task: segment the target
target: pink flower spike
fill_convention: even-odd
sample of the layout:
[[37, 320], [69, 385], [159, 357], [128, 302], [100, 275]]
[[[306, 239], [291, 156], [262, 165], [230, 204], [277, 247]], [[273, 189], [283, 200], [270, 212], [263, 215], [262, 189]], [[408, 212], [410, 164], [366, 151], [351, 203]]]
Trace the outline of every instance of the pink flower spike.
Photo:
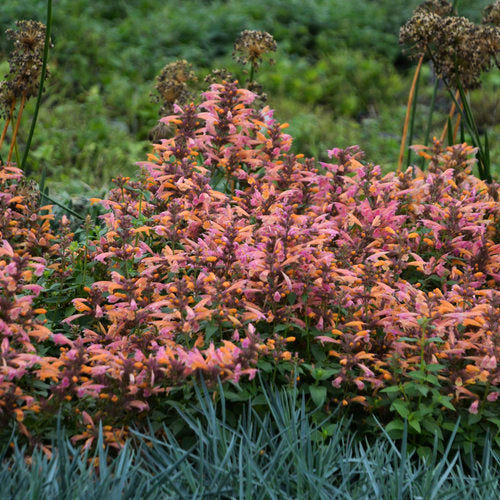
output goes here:
[[57, 334], [53, 334], [52, 337], [53, 342], [58, 345], [69, 345], [73, 348], [73, 341], [72, 341], [65, 336], [65, 335], [59, 333]]
[[338, 157], [338, 155], [341, 151], [341, 149], [339, 148], [332, 148], [334, 149], [327, 150], [328, 157], [330, 158], [334, 157]]

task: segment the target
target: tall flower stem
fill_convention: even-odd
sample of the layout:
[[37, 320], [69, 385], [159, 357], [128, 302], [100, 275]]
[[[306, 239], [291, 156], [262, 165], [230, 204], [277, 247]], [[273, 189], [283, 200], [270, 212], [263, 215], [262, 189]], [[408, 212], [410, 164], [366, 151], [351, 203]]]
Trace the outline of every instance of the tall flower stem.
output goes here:
[[408, 126], [410, 121], [410, 117], [418, 79], [419, 78], [422, 65], [424, 57], [423, 53], [419, 59], [412, 83], [409, 95], [402, 137], [401, 141], [399, 157], [398, 161], [397, 172], [401, 171], [406, 145], [406, 141], [408, 130]]
[[457, 136], [459, 128], [460, 127], [462, 114], [460, 112], [457, 117], [456, 122], [453, 133], [453, 141], [455, 144]]
[[37, 99], [30, 129], [21, 165], [21, 169], [28, 173], [29, 173], [25, 168], [26, 162], [31, 145], [40, 106], [46, 74], [46, 70], [48, 55], [48, 51], [50, 43], [50, 38], [52, 19], [52, 0], [47, 0], [46, 29], [42, 65], [40, 83]]
[[7, 159], [8, 164], [11, 160], [12, 155], [14, 148], [16, 144], [16, 139], [19, 128], [24, 107], [26, 100], [26, 94], [23, 94], [15, 126], [13, 130], [13, 135]]
[[16, 102], [15, 98], [12, 103], [10, 111], [3, 129], [2, 134], [0, 138], [0, 148], [1, 150], [8, 128], [8, 127], [12, 118]]

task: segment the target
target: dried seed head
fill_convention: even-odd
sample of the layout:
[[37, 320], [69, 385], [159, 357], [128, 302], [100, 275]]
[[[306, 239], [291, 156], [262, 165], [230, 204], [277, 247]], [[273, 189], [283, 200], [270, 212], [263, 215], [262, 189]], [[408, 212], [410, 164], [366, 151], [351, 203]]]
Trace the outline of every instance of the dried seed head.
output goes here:
[[500, 30], [495, 27], [483, 25], [476, 25], [464, 17], [449, 17], [444, 19], [441, 28], [437, 34], [433, 50], [437, 72], [450, 85], [455, 87], [459, 79], [465, 89], [471, 89], [478, 88], [481, 84], [480, 79], [481, 73], [490, 70], [496, 59], [496, 55], [500, 48]]
[[443, 20], [441, 16], [424, 9], [418, 8], [414, 13], [410, 20], [401, 27], [399, 35], [399, 43], [409, 46], [409, 55], [413, 58], [418, 58], [425, 53], [427, 49], [434, 40], [442, 25]]
[[417, 7], [416, 11], [421, 10], [430, 13], [435, 14], [441, 17], [449, 16], [452, 12], [453, 8], [451, 3], [446, 0], [428, 0], [423, 2], [420, 6]]
[[[452, 8], [449, 2], [434, 0], [425, 2], [416, 9], [412, 17], [400, 30], [400, 43], [405, 44], [410, 47], [410, 56], [418, 58], [429, 51], [435, 64], [436, 73], [451, 87], [456, 87], [459, 80], [465, 89], [473, 89], [479, 87], [481, 73], [489, 70], [496, 61], [496, 55], [500, 46], [500, 30], [497, 26], [476, 25], [464, 17], [448, 16], [451, 12]], [[488, 12], [494, 17], [495, 12], [494, 7], [498, 9], [499, 1]]]
[[231, 72], [224, 68], [219, 69], [215, 68], [205, 77], [204, 81], [209, 84], [220, 83], [224, 81], [233, 81], [236, 79]]
[[[233, 58], [238, 62], [245, 65], [249, 62], [255, 70], [261, 64], [263, 55], [270, 52], [275, 52], [277, 48], [277, 44], [272, 35], [264, 31], [248, 30], [244, 30], [234, 44]], [[270, 63], [274, 63], [271, 59]]]
[[7, 81], [0, 81], [0, 118], [5, 119], [9, 116], [12, 106], [15, 102], [16, 97], [11, 87]]
[[486, 7], [483, 12], [483, 18], [482, 22], [485, 24], [490, 24], [494, 25], [498, 27], [500, 26], [500, 0], [497, 0], [496, 2]]
[[192, 93], [189, 91], [188, 82], [196, 79], [193, 71], [191, 71], [191, 65], [185, 60], [179, 60], [168, 64], [164, 67], [156, 79], [155, 89], [159, 95], [154, 96], [154, 100], [161, 103], [160, 115], [165, 115], [172, 111], [174, 103], [181, 105], [191, 100], [193, 97]]
[[149, 140], [154, 143], [161, 143], [161, 140], [170, 138], [172, 136], [172, 132], [169, 126], [163, 122], [159, 121], [149, 132]]
[[259, 83], [255, 81], [252, 81], [247, 84], [247, 89], [253, 92], [258, 95], [258, 101], [260, 101], [259, 104], [263, 104], [263, 103], [267, 102], [268, 97], [266, 93], [263, 92], [263, 86]]
[[16, 21], [17, 30], [10, 29], [6, 31], [7, 38], [14, 40], [14, 47], [9, 57], [9, 72], [6, 76], [6, 83], [12, 93], [16, 98], [24, 95], [28, 99], [38, 94], [42, 65], [46, 29], [45, 25], [39, 22], [30, 20]]

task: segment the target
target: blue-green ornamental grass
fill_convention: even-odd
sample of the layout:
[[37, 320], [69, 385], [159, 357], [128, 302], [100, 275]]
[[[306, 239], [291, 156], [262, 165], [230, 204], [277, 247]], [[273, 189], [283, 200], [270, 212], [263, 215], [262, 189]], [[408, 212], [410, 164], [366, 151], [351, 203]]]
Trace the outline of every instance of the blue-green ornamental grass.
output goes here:
[[[400, 447], [382, 430], [380, 437], [370, 442], [360, 439], [335, 417], [320, 424], [314, 424], [298, 391], [264, 389], [266, 404], [257, 408], [250, 403], [234, 425], [229, 425], [225, 418], [228, 402], [223, 400], [216, 405], [202, 383], [196, 392], [193, 404], [177, 411], [187, 430], [183, 440], [177, 437], [166, 427], [160, 439], [152, 433], [133, 432], [133, 436], [119, 452], [104, 446], [101, 432], [95, 451], [81, 450], [64, 437], [64, 430], [60, 428], [50, 457], [40, 449], [34, 450], [28, 457], [15, 438], [1, 452], [0, 497], [7, 499], [72, 499], [104, 498], [117, 499], [161, 498], [280, 499], [284, 498], [333, 499], [451, 499], [461, 498], [486, 500], [498, 498], [500, 483], [500, 456], [487, 444], [481, 460], [467, 463], [458, 452], [451, 452], [451, 440], [444, 455], [438, 457], [435, 449], [426, 459], [406, 454], [406, 436]], [[324, 438], [321, 429], [332, 425], [335, 429], [330, 438]]]

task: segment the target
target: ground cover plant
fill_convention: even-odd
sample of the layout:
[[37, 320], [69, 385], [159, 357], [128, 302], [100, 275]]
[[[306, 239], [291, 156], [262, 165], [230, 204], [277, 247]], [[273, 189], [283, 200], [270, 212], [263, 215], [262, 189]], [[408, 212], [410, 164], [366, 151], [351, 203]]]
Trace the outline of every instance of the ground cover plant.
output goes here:
[[186, 426], [193, 430], [191, 445], [187, 450], [167, 428], [163, 438], [152, 438], [151, 434], [133, 433], [133, 441], [129, 441], [110, 462], [114, 450], [104, 447], [102, 430], [98, 435], [99, 446], [92, 453], [87, 449], [83, 453], [63, 435], [59, 433], [52, 455], [48, 456], [37, 449], [26, 463], [23, 449], [15, 441], [11, 469], [0, 472], [0, 491], [5, 498], [24, 498], [28, 495], [37, 498], [98, 498], [106, 496], [125, 499], [146, 498], [250, 498], [258, 496], [264, 498], [358, 499], [435, 498], [453, 499], [462, 494], [472, 499], [494, 498], [498, 489], [498, 455], [487, 447], [484, 456], [471, 470], [462, 462], [459, 454], [447, 452], [439, 458], [437, 452], [430, 460], [424, 461], [412, 456], [407, 457], [390, 438], [380, 436], [375, 443], [358, 442], [346, 429], [336, 433], [327, 441], [317, 440], [318, 426], [312, 422], [296, 391], [266, 391], [266, 410], [264, 418], [250, 404], [236, 425], [229, 425], [208, 393], [200, 388], [194, 399], [195, 412], [178, 410]]
[[[488, 457], [497, 458], [500, 435], [499, 403], [500, 239], [499, 189], [487, 139], [482, 137], [458, 79], [457, 118], [450, 112], [447, 142], [437, 137], [431, 144], [410, 146], [417, 159], [400, 171], [384, 173], [357, 146], [329, 149], [323, 161], [295, 151], [288, 124], [278, 122], [255, 80], [262, 58], [277, 48], [270, 33], [245, 30], [234, 45], [238, 57], [250, 67], [241, 83], [225, 70], [211, 76], [215, 80], [198, 97], [187, 85], [195, 76], [186, 60], [168, 64], [157, 78], [156, 92], [164, 115], [156, 129], [155, 143], [133, 177], [115, 176], [113, 189], [103, 197], [90, 199], [93, 207], [85, 217], [51, 198], [18, 167], [28, 158], [30, 140], [23, 151], [17, 137], [26, 99], [36, 95], [36, 110], [40, 106], [51, 26], [20, 23], [12, 36], [18, 42], [2, 92], [6, 118], [1, 138], [10, 144], [0, 166], [0, 330], [1, 334], [0, 409], [3, 442], [9, 443], [15, 427], [18, 441], [49, 456], [78, 445], [88, 452], [104, 445], [115, 449], [119, 465], [133, 458], [121, 449], [140, 432], [159, 446], [166, 439], [174, 461], [181, 458], [172, 438], [186, 450], [183, 460], [192, 465], [204, 461], [190, 452], [196, 418], [187, 404], [204, 386], [238, 439], [249, 403], [261, 424], [272, 409], [266, 385], [302, 395], [301, 404], [314, 428], [308, 446], [325, 446], [327, 456], [341, 420], [351, 432], [357, 432], [354, 460], [369, 459], [365, 444], [382, 449], [380, 434], [403, 445], [401, 472], [393, 496], [402, 498], [404, 488], [414, 487], [406, 468], [406, 453], [445, 464], [452, 446], [460, 452], [449, 467], [460, 459], [471, 475], [459, 488], [477, 487], [478, 460], [482, 460], [481, 485], [490, 488], [497, 472], [486, 480]], [[299, 467], [291, 495], [300, 495], [306, 476]], [[186, 475], [185, 489], [199, 482], [182, 466], [177, 473]], [[474, 143], [454, 143], [452, 128]], [[425, 488], [437, 489], [433, 477], [424, 477]], [[340, 486], [327, 481], [325, 496]], [[61, 441], [62, 428], [71, 444]], [[37, 86], [26, 86], [34, 74]], [[492, 18], [498, 2], [487, 13]], [[383, 488], [373, 479], [371, 488]], [[373, 469], [363, 469], [372, 479]]]

